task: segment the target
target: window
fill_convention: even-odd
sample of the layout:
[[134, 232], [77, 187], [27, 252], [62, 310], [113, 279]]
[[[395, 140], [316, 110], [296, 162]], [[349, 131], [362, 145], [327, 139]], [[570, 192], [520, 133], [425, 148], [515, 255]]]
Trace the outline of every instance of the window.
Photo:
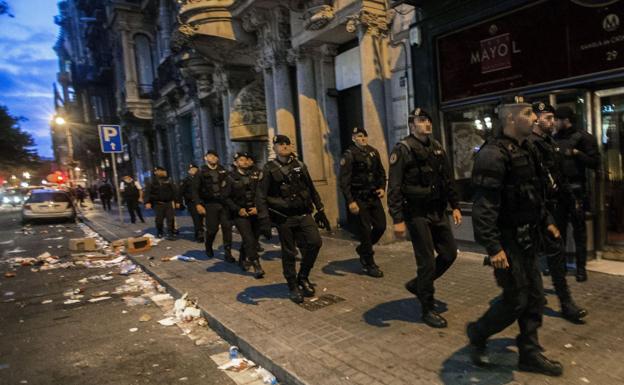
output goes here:
[[58, 192], [41, 192], [39, 193], [33, 193], [28, 200], [27, 203], [34, 203], [55, 202], [65, 202], [69, 203], [70, 199], [66, 193]]
[[154, 69], [151, 45], [149, 38], [143, 34], [138, 34], [134, 36], [135, 50], [135, 54], [137, 70], [139, 93], [143, 95], [149, 94], [152, 90], [152, 86], [154, 78]]

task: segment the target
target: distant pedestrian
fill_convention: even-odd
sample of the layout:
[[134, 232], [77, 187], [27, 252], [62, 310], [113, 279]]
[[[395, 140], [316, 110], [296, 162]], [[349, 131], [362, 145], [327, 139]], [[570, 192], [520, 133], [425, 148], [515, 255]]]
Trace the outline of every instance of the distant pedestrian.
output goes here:
[[80, 205], [80, 207], [85, 207], [84, 202], [84, 201], [86, 197], [86, 192], [83, 186], [79, 185], [78, 185], [75, 190], [75, 196], [78, 201]]
[[155, 167], [153, 173], [153, 179], [146, 185], [145, 200], [145, 207], [148, 209], [154, 208], [155, 214], [155, 222], [157, 230], [157, 237], [161, 239], [164, 235], [164, 221], [167, 220], [167, 226], [170, 233], [169, 239], [174, 240], [177, 232], [175, 228], [175, 215], [174, 206], [176, 209], [180, 207], [177, 185], [168, 177], [166, 169], [159, 167]]
[[142, 223], [145, 223], [141, 210], [140, 205], [143, 201], [143, 191], [141, 186], [138, 181], [134, 180], [131, 175], [125, 175], [120, 185], [120, 191], [130, 216], [131, 223], [135, 223], [137, 215]]
[[102, 204], [103, 209], [106, 211], [112, 211], [111, 204], [111, 200], [113, 196], [113, 188], [109, 182], [105, 180], [103, 180], [100, 185], [98, 189], [99, 196]]

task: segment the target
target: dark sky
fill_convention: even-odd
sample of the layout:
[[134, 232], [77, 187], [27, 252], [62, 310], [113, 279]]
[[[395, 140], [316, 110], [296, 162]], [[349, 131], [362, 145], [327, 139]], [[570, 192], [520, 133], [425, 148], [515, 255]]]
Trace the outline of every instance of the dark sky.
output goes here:
[[15, 18], [0, 15], [0, 104], [7, 105], [11, 114], [25, 117], [29, 120], [22, 123], [22, 128], [33, 136], [36, 143], [36, 148], [40, 156], [52, 157], [49, 121], [54, 111], [52, 84], [54, 83], [58, 67], [55, 53], [53, 49], [59, 29], [53, 22], [53, 16], [57, 14], [57, 0], [8, 0]]

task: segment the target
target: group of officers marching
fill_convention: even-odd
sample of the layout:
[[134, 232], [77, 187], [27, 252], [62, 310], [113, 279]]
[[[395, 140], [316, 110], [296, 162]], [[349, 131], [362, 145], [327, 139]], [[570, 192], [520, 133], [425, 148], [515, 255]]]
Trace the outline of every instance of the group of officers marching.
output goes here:
[[[587, 280], [584, 216], [586, 196], [586, 168], [597, 168], [600, 161], [595, 142], [589, 133], [575, 128], [575, 114], [567, 107], [554, 108], [542, 102], [531, 104], [516, 100], [499, 106], [500, 133], [486, 141], [476, 153], [472, 175], [474, 194], [472, 216], [475, 238], [487, 251], [486, 263], [493, 267], [496, 280], [503, 292], [482, 317], [467, 326], [471, 360], [478, 365], [488, 365], [487, 339], [517, 321], [521, 330], [517, 338], [520, 369], [555, 376], [563, 373], [562, 364], [544, 357], [537, 333], [542, 321], [545, 302], [539, 259], [547, 260], [546, 274], [550, 274], [560, 303], [562, 316], [571, 322], [582, 323], [587, 311], [574, 303], [567, 282], [563, 240], [569, 221], [573, 225], [577, 257], [576, 279], [580, 282]], [[323, 204], [306, 167], [293, 151], [290, 139], [283, 134], [273, 137], [274, 159], [267, 162], [261, 171], [255, 164], [253, 156], [245, 152], [236, 153], [231, 171], [223, 168], [215, 151], [207, 151], [203, 167], [190, 164], [187, 176], [178, 188], [161, 167], [155, 167], [153, 179], [146, 189], [145, 198], [146, 207], [155, 209], [158, 237], [164, 236], [164, 219], [172, 238], [176, 233], [174, 211], [183, 201], [193, 217], [196, 241], [204, 241], [207, 257], [214, 257], [213, 243], [220, 227], [223, 238], [224, 260], [236, 263], [232, 253], [232, 221], [242, 238], [238, 262], [243, 271], [252, 270], [256, 279], [266, 275], [259, 260], [260, 236], [270, 239], [272, 227], [276, 227], [281, 245], [282, 267], [292, 301], [299, 304], [316, 293], [310, 275], [322, 245], [319, 229], [329, 227]], [[432, 137], [432, 119], [426, 111], [417, 107], [409, 116], [410, 135], [396, 144], [390, 156], [388, 177], [379, 152], [369, 144], [366, 128], [357, 127], [352, 130], [352, 143], [341, 157], [339, 183], [350, 212], [356, 220], [359, 244], [356, 249], [364, 274], [380, 279], [385, 275], [376, 261], [373, 247], [386, 231], [386, 218], [382, 198], [386, 195], [395, 234], [400, 238], [409, 232], [417, 267], [417, 275], [405, 284], [405, 288], [416, 296], [421, 306], [422, 322], [434, 328], [445, 328], [448, 322], [436, 309], [434, 282], [450, 268], [457, 257], [457, 246], [450, 224], [461, 225], [462, 215], [448, 157], [442, 145]], [[296, 264], [298, 252], [302, 255], [299, 270]]]

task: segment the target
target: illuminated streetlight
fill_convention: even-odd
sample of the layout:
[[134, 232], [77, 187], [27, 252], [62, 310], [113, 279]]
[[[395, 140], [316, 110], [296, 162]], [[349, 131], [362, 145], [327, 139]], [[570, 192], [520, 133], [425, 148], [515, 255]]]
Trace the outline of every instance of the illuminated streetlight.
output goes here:
[[31, 175], [30, 173], [26, 171], [27, 172], [23, 172], [23, 174], [22, 174], [25, 179], [30, 179]]
[[66, 120], [61, 116], [56, 116], [54, 120], [57, 125], [64, 125], [66, 122]]

